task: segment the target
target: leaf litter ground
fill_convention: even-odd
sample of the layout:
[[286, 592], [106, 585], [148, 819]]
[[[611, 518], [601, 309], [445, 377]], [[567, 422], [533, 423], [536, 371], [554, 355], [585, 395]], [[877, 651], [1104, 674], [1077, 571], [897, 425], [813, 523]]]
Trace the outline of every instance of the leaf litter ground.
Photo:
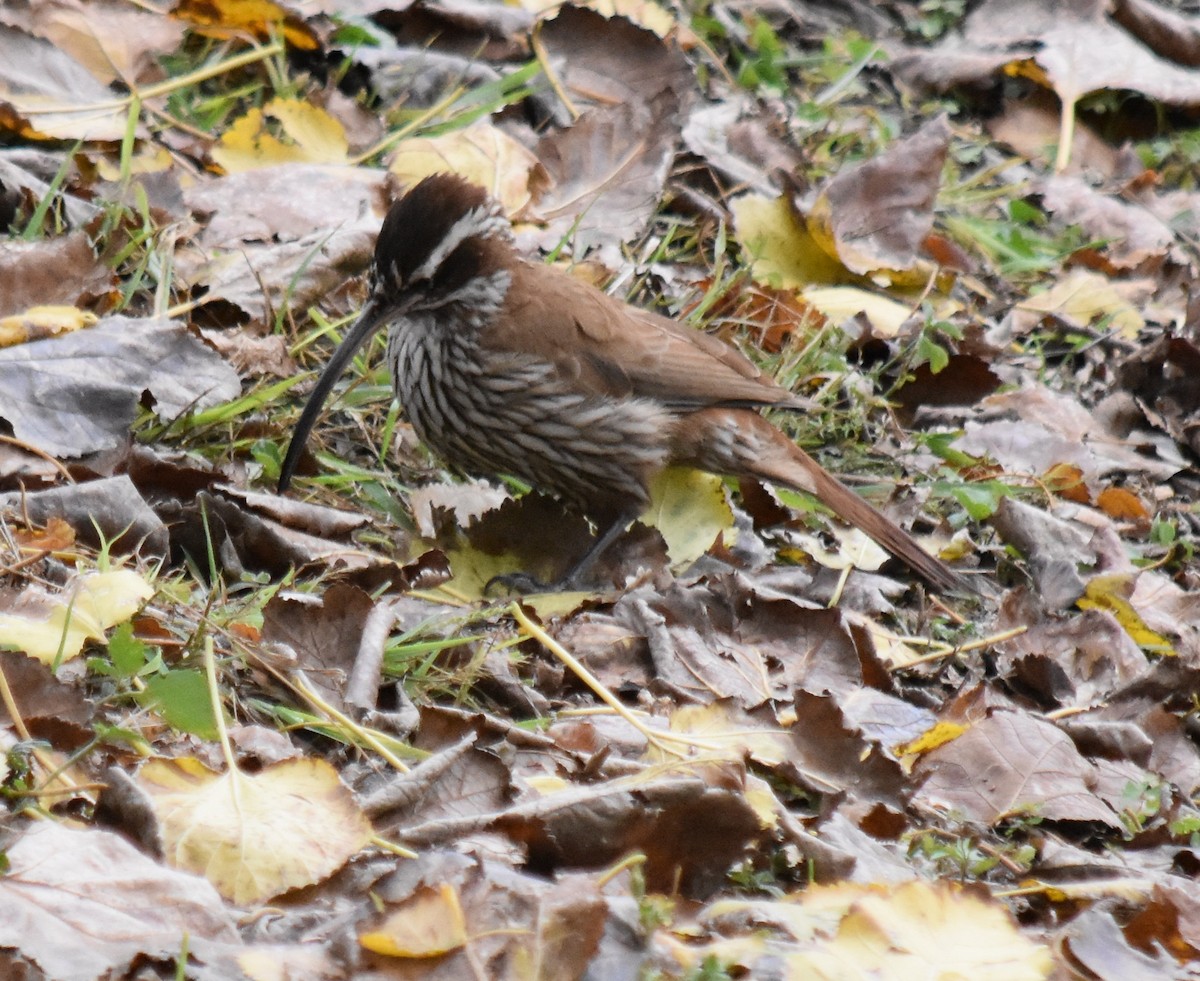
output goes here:
[[[1193, 108], [1200, 99], [1193, 20], [1151, 3], [1049, 7], [1026, 0], [865, 7], [835, 23], [815, 4], [768, 16], [733, 6], [373, 6], [371, 13], [180, 1], [171, 11], [62, 1], [10, 12], [0, 32], [0, 119], [0, 420], [0, 738], [4, 739], [0, 964], [27, 977], [651, 977], [798, 976], [1177, 977], [1198, 955], [1197, 561], [1197, 333]], [[519, 570], [551, 582], [587, 544], [587, 524], [521, 487], [457, 481], [425, 454], [393, 406], [378, 344], [356, 362], [291, 498], [270, 493], [300, 398], [362, 297], [363, 275], [386, 203], [417, 177], [448, 168], [487, 186], [514, 219], [519, 242], [621, 296], [663, 309], [738, 344], [814, 407], [786, 425], [828, 465], [981, 585], [979, 599], [933, 599], [802, 498], [685, 473], [666, 475], [648, 515], [605, 558], [595, 591], [499, 601], [480, 594], [492, 576]]]

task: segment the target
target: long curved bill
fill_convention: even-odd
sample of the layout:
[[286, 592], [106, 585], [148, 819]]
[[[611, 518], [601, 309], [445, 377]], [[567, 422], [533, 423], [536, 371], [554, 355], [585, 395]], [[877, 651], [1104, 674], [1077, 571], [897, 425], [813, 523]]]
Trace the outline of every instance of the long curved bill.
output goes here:
[[325, 367], [309, 397], [292, 437], [282, 466], [278, 483], [278, 491], [282, 493], [287, 490], [310, 432], [331, 390], [352, 358], [359, 349], [387, 319], [387, 309], [373, 298], [368, 300], [356, 321]]

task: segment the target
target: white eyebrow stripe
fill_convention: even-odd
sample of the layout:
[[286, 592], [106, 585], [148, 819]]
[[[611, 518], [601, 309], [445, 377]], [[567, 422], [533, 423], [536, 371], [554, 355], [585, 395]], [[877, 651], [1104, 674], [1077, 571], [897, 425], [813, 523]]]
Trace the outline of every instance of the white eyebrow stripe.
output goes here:
[[414, 272], [410, 281], [430, 278], [446, 257], [466, 239], [477, 236], [487, 238], [499, 236], [506, 238], [511, 237], [511, 228], [507, 220], [498, 211], [495, 205], [489, 203], [475, 208], [465, 214], [452, 226], [429, 256]]

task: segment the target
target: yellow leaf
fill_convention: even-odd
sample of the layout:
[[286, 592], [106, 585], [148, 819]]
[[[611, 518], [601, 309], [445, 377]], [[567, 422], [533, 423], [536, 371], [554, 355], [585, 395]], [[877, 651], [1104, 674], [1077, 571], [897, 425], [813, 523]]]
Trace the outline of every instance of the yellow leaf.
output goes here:
[[656, 476], [651, 485], [651, 503], [641, 520], [662, 533], [674, 568], [685, 568], [707, 552], [722, 533], [728, 539], [734, 528], [734, 521], [725, 486], [721, 478], [688, 467], [669, 467]]
[[0, 348], [6, 347], [67, 333], [94, 325], [98, 319], [95, 315], [72, 306], [45, 305], [32, 307], [23, 312], [0, 319]]
[[137, 779], [149, 797], [160, 826], [165, 855], [171, 865], [205, 876], [225, 897], [240, 905], [256, 904], [286, 891], [318, 882], [332, 873], [370, 841], [373, 830], [332, 767], [323, 760], [288, 760], [251, 775], [235, 771], [219, 775], [194, 758], [151, 761], [142, 768]]
[[1016, 305], [1017, 309], [1042, 314], [1053, 314], [1079, 326], [1087, 326], [1105, 316], [1123, 339], [1134, 340], [1146, 323], [1135, 306], [1122, 296], [1112, 281], [1096, 272], [1079, 268], [1045, 292], [1029, 298]]
[[[740, 760], [750, 757], [766, 766], [777, 766], [791, 757], [790, 740], [780, 727], [764, 725], [736, 709], [727, 701], [718, 701], [703, 705], [686, 705], [671, 713], [669, 724], [671, 732], [692, 737], [705, 744], [708, 758]], [[646, 759], [669, 763], [670, 757], [651, 745], [646, 751]]]
[[779, 900], [723, 899], [712, 903], [699, 914], [700, 923], [716, 940], [700, 943], [695, 936], [659, 934], [662, 945], [684, 970], [698, 970], [705, 959], [739, 967], [743, 976], [756, 977], [768, 969], [773, 976], [796, 978], [884, 978], [894, 981], [968, 978], [995, 981], [1034, 981], [1048, 977], [1054, 965], [1048, 949], [1023, 937], [1003, 906], [949, 883], [916, 881], [897, 885], [865, 885], [854, 883], [809, 887], [802, 893]]
[[[231, 125], [211, 152], [213, 160], [229, 173], [293, 162], [328, 164], [342, 164], [348, 161], [348, 143], [342, 124], [324, 111], [302, 100], [276, 98], [261, 109], [253, 108]], [[274, 135], [268, 121], [274, 121], [280, 135]]]
[[82, 575], [77, 579], [70, 595], [54, 597], [36, 595], [25, 611], [0, 613], [0, 646], [17, 649], [47, 664], [52, 664], [61, 655], [63, 661], [77, 657], [88, 639], [102, 639], [109, 628], [129, 620], [155, 591], [142, 576], [133, 570], [122, 569]]
[[878, 335], [882, 337], [894, 337], [904, 322], [912, 316], [913, 310], [911, 306], [862, 288], [850, 286], [831, 286], [804, 289], [801, 296], [835, 323], [841, 323], [861, 313], [867, 318]]
[[468, 940], [464, 915], [457, 892], [450, 883], [442, 883], [435, 887], [424, 887], [418, 890], [401, 908], [390, 915], [378, 930], [362, 934], [359, 939], [362, 946], [375, 953], [399, 958], [428, 958], [437, 957], [462, 947]]
[[837, 283], [852, 278], [844, 266], [822, 249], [796, 214], [786, 197], [770, 198], [755, 194], [746, 194], [733, 201], [731, 206], [738, 238], [744, 251], [751, 261], [753, 277], [760, 282], [782, 288], [801, 289], [813, 283]]
[[784, 810], [778, 798], [768, 782], [752, 774], [747, 774], [745, 788], [743, 792], [744, 799], [754, 812], [762, 828], [767, 829], [777, 828], [780, 821], [780, 812]]
[[850, 889], [851, 894], [858, 892], [841, 923], [832, 952], [858, 966], [862, 973], [854, 976], [884, 976], [900, 978], [962, 977], [1003, 979], [1011, 981], [1042, 979], [1050, 974], [1051, 962], [1048, 950], [1029, 941], [1018, 932], [1008, 912], [999, 903], [983, 900], [950, 884], [917, 881], [890, 888]]
[[966, 731], [966, 727], [960, 724], [946, 721], [937, 723], [919, 737], [901, 746], [895, 747], [895, 752], [897, 756], [918, 754], [928, 752], [957, 738]]
[[[133, 155], [129, 162], [129, 174], [138, 174], [161, 173], [169, 170], [174, 164], [171, 154], [164, 146], [146, 146]], [[108, 158], [98, 158], [95, 162], [97, 173], [103, 180], [116, 182], [122, 178], [121, 168], [117, 162]]]
[[524, 781], [531, 789], [540, 795], [545, 796], [570, 789], [574, 785], [561, 776], [550, 774], [532, 774]]
[[1177, 653], [1168, 639], [1151, 629], [1128, 600], [1131, 580], [1128, 576], [1119, 574], [1098, 575], [1088, 582], [1084, 595], [1075, 604], [1081, 609], [1101, 609], [1110, 612], [1134, 641], [1141, 647], [1161, 654], [1173, 656]]
[[247, 32], [264, 41], [273, 33], [281, 33], [289, 45], [303, 50], [312, 51], [320, 46], [315, 34], [300, 18], [272, 0], [179, 0], [171, 11], [172, 16], [191, 22], [201, 28], [200, 32], [216, 38], [241, 38]]
[[668, 37], [676, 27], [676, 18], [660, 5], [649, 0], [589, 0], [585, 5], [607, 17], [622, 16], [662, 38]]
[[[815, 533], [795, 533], [791, 540], [792, 551], [780, 553], [795, 558], [806, 555], [824, 567], [839, 570], [853, 568], [872, 572], [878, 570], [889, 558], [889, 553], [862, 532], [855, 528], [831, 525], [829, 529], [838, 547], [833, 550], [827, 548], [824, 540]], [[786, 491], [780, 493], [780, 498], [787, 503], [794, 492]]]
[[854, 616], [853, 622], [866, 631], [870, 636], [878, 658], [887, 666], [893, 668], [903, 667], [916, 662], [927, 652], [917, 650], [903, 637], [889, 630], [880, 623], [877, 618]]
[[529, 177], [538, 160], [528, 149], [488, 122], [478, 122], [468, 127], [430, 138], [412, 138], [399, 144], [389, 162], [389, 170], [406, 185], [410, 185], [431, 174], [442, 172], [455, 173], [487, 189], [491, 195], [501, 202], [506, 214], [513, 215], [522, 209], [531, 199]]

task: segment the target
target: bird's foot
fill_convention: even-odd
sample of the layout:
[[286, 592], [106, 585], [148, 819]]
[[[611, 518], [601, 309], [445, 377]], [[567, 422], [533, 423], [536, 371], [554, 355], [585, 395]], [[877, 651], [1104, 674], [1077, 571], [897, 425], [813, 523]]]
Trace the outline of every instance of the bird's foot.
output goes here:
[[483, 596], [487, 597], [492, 595], [493, 587], [501, 587], [507, 595], [523, 595], [553, 591], [560, 587], [545, 583], [530, 574], [521, 572], [513, 572], [493, 576], [485, 584], [482, 591]]

